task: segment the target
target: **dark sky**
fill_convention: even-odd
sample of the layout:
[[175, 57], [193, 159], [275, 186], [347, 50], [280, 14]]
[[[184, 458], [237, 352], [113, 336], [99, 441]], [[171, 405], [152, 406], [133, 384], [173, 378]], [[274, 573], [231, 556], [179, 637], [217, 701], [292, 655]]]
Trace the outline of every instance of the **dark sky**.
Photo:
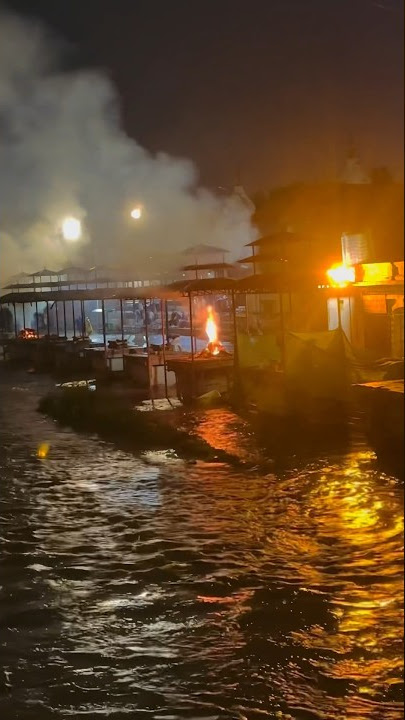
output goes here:
[[349, 140], [352, 136], [365, 167], [388, 165], [400, 179], [403, 169], [403, 0], [7, 0], [3, 3], [20, 12], [39, 16], [78, 47], [76, 63], [104, 67], [116, 85], [122, 100], [123, 122], [128, 133], [149, 149], [190, 157], [196, 162], [203, 182], [212, 186], [233, 184], [239, 168], [242, 182], [249, 191], [304, 179], [334, 178], [342, 164]]

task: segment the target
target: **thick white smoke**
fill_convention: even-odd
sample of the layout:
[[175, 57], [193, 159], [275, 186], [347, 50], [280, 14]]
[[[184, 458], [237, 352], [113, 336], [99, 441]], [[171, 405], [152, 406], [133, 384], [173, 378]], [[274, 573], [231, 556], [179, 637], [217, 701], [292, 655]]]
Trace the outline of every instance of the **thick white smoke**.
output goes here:
[[[231, 251], [233, 257], [240, 256], [241, 247], [253, 237], [249, 209], [236, 197], [220, 198], [197, 186], [196, 171], [191, 162], [159, 154], [154, 156], [125, 135], [119, 125], [115, 90], [107, 78], [96, 72], [61, 73], [57, 69], [56, 45], [42, 27], [6, 13], [0, 14], [0, 288], [8, 276], [21, 272], [32, 272], [45, 266], [55, 270], [73, 263], [118, 265], [141, 270], [147, 259], [154, 267], [174, 262], [175, 253], [188, 246], [203, 243], [222, 246]], [[82, 241], [75, 243], [64, 242], [60, 231], [62, 219], [68, 215], [81, 219], [84, 230]], [[135, 221], [130, 218], [130, 210], [135, 204], [143, 207], [142, 219]]]

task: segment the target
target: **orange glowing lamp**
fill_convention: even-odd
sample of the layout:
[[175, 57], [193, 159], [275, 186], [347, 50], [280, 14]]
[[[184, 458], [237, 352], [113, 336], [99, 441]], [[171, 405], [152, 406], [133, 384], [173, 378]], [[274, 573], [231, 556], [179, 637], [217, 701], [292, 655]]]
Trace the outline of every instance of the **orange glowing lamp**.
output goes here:
[[336, 264], [329, 268], [326, 274], [333, 285], [339, 287], [345, 287], [349, 284], [355, 282], [355, 268], [344, 264]]

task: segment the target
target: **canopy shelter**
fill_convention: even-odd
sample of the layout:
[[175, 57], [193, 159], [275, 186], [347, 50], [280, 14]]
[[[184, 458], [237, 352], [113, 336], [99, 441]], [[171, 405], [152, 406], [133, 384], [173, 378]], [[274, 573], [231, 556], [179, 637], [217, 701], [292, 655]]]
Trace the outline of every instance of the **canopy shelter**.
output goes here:
[[298, 242], [311, 242], [312, 238], [308, 235], [300, 233], [296, 233], [289, 231], [285, 231], [283, 232], [277, 232], [262, 236], [251, 242], [246, 244], [246, 247], [252, 247], [267, 248], [273, 246], [284, 246]]
[[51, 270], [47, 268], [43, 268], [43, 269], [38, 271], [34, 273], [32, 273], [31, 277], [49, 277], [58, 276], [59, 272], [54, 270]]
[[183, 255], [194, 256], [204, 255], [211, 254], [225, 254], [230, 252], [224, 248], [210, 245], [202, 244], [197, 244], [199, 245], [192, 246], [185, 249], [182, 253]]
[[196, 263], [185, 265], [180, 268], [181, 272], [192, 272], [197, 280], [199, 277], [199, 273], [208, 273], [208, 276], [217, 278], [220, 277], [225, 276], [230, 272], [234, 271], [235, 267], [233, 264], [224, 262], [212, 262], [200, 263], [196, 262]]
[[132, 287], [141, 286], [148, 286], [152, 284], [167, 284], [171, 278], [168, 272], [149, 273], [147, 278], [139, 272], [139, 268], [95, 266], [90, 268], [71, 266], [57, 270], [43, 269], [34, 273], [22, 273], [11, 278], [5, 288], [11, 290], [55, 288], [68, 289], [81, 286], [89, 287], [109, 286], [116, 287], [124, 285]]
[[133, 288], [105, 288], [61, 290], [57, 287], [44, 291], [11, 292], [0, 297], [0, 304], [47, 302], [81, 301], [100, 300], [126, 300], [161, 299], [174, 299], [180, 296], [179, 292], [169, 287], [158, 286], [154, 286]]

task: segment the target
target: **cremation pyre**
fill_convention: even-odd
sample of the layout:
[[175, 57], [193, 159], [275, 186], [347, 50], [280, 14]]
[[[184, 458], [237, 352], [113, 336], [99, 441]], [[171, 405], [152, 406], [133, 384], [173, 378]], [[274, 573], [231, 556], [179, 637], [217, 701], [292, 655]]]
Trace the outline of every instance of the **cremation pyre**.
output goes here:
[[220, 356], [223, 357], [230, 356], [230, 354], [219, 341], [218, 336], [218, 326], [215, 319], [212, 307], [208, 305], [207, 312], [207, 319], [205, 328], [209, 341], [206, 347], [195, 356], [198, 358], [211, 358]]

